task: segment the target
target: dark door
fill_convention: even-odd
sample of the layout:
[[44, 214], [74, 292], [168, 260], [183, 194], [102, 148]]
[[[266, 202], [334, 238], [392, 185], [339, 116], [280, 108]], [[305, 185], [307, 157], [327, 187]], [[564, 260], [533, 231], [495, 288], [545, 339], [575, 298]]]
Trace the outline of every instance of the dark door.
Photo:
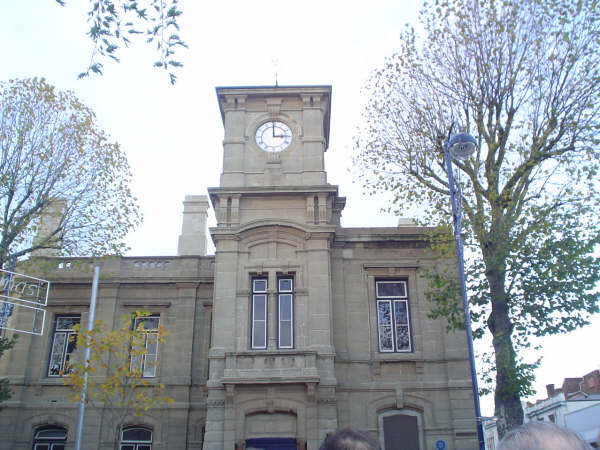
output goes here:
[[385, 446], [386, 450], [419, 450], [418, 422], [417, 417], [400, 414], [384, 417], [383, 422]]
[[248, 450], [252, 449], [259, 450], [296, 450], [297, 446], [296, 439], [290, 438], [257, 438], [255, 439], [248, 439], [246, 442], [246, 449]]

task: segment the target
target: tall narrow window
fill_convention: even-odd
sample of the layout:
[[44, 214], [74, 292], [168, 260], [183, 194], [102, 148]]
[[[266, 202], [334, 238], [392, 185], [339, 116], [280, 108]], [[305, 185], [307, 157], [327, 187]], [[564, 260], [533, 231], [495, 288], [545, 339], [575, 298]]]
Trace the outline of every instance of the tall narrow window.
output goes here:
[[252, 281], [251, 316], [251, 349], [266, 349], [267, 345], [267, 278], [254, 278]]
[[67, 436], [67, 430], [61, 427], [51, 426], [47, 426], [36, 429], [34, 436], [33, 450], [64, 450]]
[[76, 333], [74, 329], [75, 325], [80, 323], [80, 315], [69, 316], [57, 315], [54, 321], [54, 327], [47, 375], [50, 377], [56, 377], [61, 376], [68, 369], [67, 365], [71, 355], [75, 349], [76, 345]]
[[393, 280], [387, 281], [376, 281], [376, 300], [379, 346], [379, 352], [407, 352], [412, 350], [412, 346], [410, 332], [408, 294], [406, 281]]
[[293, 278], [278, 278], [278, 348], [293, 348], [294, 344], [293, 314], [294, 310], [293, 293]]
[[158, 357], [159, 317], [158, 314], [144, 317], [137, 317], [134, 322], [134, 328], [143, 330], [143, 345], [145, 352], [140, 355], [132, 355], [131, 360], [131, 368], [140, 372], [143, 377], [156, 377]]

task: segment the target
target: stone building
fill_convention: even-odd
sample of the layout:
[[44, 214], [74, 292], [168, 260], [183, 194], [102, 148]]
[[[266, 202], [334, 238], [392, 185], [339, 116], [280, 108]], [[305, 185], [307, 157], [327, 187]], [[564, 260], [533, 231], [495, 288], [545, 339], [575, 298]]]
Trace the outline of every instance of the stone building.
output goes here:
[[[328, 149], [331, 100], [330, 86], [223, 87], [216, 90], [224, 127], [223, 164], [220, 186], [207, 190], [218, 224], [209, 230], [216, 249], [215, 256], [206, 256], [206, 218], [209, 202], [205, 196], [186, 196], [182, 231], [177, 256], [144, 258], [124, 257], [103, 260], [96, 317], [115, 324], [124, 313], [143, 308], [170, 333], [158, 351], [156, 370], [149, 371], [147, 377], [166, 384], [167, 394], [176, 401], [129, 420], [120, 449], [317, 449], [327, 433], [343, 427], [353, 427], [370, 433], [387, 449], [429, 449], [442, 439], [449, 450], [476, 448], [475, 424], [465, 334], [446, 333], [444, 321], [429, 319], [423, 268], [440, 263], [428, 248], [424, 229], [405, 221], [396, 228], [342, 228], [340, 220], [346, 199], [338, 195], [338, 187], [327, 183], [323, 153]], [[52, 284], [44, 336], [22, 335], [16, 347], [0, 360], [0, 375], [9, 377], [14, 395], [0, 410], [1, 449], [73, 448], [77, 404], [70, 403], [58, 372], [72, 348], [58, 345], [75, 321], [86, 323], [90, 294], [90, 272], [82, 269], [89, 261], [51, 258], [56, 267], [51, 273]], [[101, 410], [88, 408], [84, 428], [84, 449], [113, 449], [115, 427]]]

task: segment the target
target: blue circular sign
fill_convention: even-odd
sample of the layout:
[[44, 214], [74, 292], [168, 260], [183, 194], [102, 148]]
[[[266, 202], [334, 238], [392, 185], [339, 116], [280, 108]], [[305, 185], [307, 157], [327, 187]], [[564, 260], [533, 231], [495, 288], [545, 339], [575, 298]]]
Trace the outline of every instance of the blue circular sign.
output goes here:
[[438, 440], [435, 442], [435, 446], [436, 450], [442, 450], [446, 449], [446, 444], [445, 440]]

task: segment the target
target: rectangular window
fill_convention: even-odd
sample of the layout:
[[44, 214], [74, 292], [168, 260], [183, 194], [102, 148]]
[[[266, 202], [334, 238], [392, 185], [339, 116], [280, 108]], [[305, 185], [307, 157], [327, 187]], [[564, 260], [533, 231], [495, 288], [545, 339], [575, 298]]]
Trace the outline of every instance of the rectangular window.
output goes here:
[[252, 281], [251, 306], [251, 349], [267, 349], [267, 278], [254, 278]]
[[142, 355], [132, 355], [131, 360], [131, 370], [137, 370], [145, 378], [156, 377], [158, 359], [159, 315], [151, 315], [153, 316], [137, 317], [134, 321], [134, 329], [143, 329], [143, 347], [145, 351]]
[[407, 288], [407, 282], [400, 280], [389, 280], [384, 281], [376, 281], [376, 298], [379, 352], [408, 352], [412, 350], [412, 346], [410, 332], [410, 327], [409, 310]]
[[294, 336], [293, 317], [294, 309], [293, 286], [293, 278], [278, 278], [278, 348], [290, 349], [294, 347]]
[[62, 376], [67, 369], [67, 364], [76, 346], [77, 335], [73, 327], [80, 322], [80, 315], [65, 316], [57, 315], [54, 321], [54, 327], [47, 375], [50, 377], [57, 377]]

